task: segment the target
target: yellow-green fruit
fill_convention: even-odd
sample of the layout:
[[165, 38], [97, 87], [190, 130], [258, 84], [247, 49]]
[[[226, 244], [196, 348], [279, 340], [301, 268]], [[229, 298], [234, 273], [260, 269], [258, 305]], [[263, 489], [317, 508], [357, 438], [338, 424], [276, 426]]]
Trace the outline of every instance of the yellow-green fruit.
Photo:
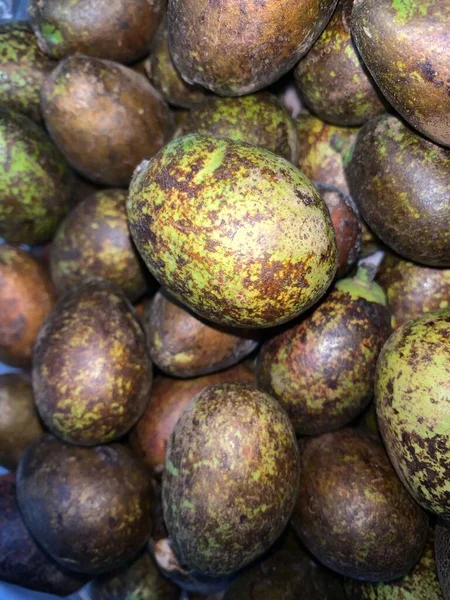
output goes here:
[[450, 517], [450, 415], [448, 405], [450, 382], [450, 311], [441, 311], [424, 315], [406, 322], [388, 339], [379, 356], [375, 384], [376, 405], [379, 425], [383, 440], [396, 471], [411, 494], [424, 508], [447, 519]]
[[287, 321], [307, 309], [323, 295], [333, 279], [338, 264], [335, 234], [328, 209], [316, 189], [302, 173], [287, 161], [265, 150], [242, 143], [200, 135], [191, 135], [171, 141], [152, 161], [144, 161], [136, 171], [131, 186], [127, 206], [132, 236], [148, 267], [159, 281], [177, 298], [203, 317], [219, 323], [244, 327], [266, 327]]

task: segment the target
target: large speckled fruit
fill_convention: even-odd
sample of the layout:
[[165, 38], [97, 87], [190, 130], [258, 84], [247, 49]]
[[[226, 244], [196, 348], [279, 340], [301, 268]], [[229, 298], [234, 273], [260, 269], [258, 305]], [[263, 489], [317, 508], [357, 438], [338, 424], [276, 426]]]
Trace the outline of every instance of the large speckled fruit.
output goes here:
[[340, 0], [328, 25], [305, 57], [300, 61], [295, 70], [296, 81], [305, 102], [312, 111], [322, 119], [338, 125], [349, 126], [359, 125], [385, 111], [381, 97], [354, 46], [350, 29], [350, 19], [354, 0]]
[[161, 476], [164, 466], [168, 441], [177, 422], [185, 408], [195, 396], [207, 387], [223, 382], [240, 382], [255, 384], [255, 374], [249, 364], [245, 362], [220, 372], [186, 380], [163, 377], [157, 377], [153, 384], [149, 402], [144, 413], [130, 434], [130, 443], [133, 451], [143, 459], [157, 477]]
[[360, 130], [346, 172], [351, 194], [358, 206], [364, 219], [377, 236], [387, 245], [405, 258], [432, 266], [450, 266], [450, 149], [443, 148], [425, 139], [394, 116], [384, 115], [368, 122]]
[[137, 60], [146, 54], [153, 36], [157, 29], [165, 7], [165, 0], [134, 0], [130, 3], [124, 0], [71, 0], [30, 0], [29, 9], [29, 18], [42, 50], [53, 58], [60, 59], [72, 54], [84, 54], [126, 63]]
[[29, 26], [23, 22], [5, 23], [0, 26], [0, 105], [25, 114], [37, 121], [41, 121], [40, 100], [40, 94], [42, 85], [45, 78], [55, 66], [55, 62], [42, 53], [38, 46], [37, 40]]
[[22, 457], [17, 474], [17, 495], [20, 509], [26, 525], [37, 542], [62, 566], [74, 571], [94, 574], [114, 569], [135, 557], [149, 537], [151, 528], [150, 481], [147, 471], [125, 446], [118, 444], [84, 448], [61, 442], [47, 434], [28, 448]]
[[450, 30], [448, 25], [450, 20], [450, 5], [447, 0], [424, 0], [416, 2], [409, 0], [355, 0], [352, 15], [352, 32], [360, 53], [364, 61], [384, 95], [399, 113], [417, 129], [437, 143], [450, 145]]
[[197, 135], [191, 135], [171, 141], [152, 162], [144, 162], [136, 172], [131, 185], [127, 206], [132, 236], [148, 267], [169, 292], [201, 316], [218, 323], [243, 327], [267, 327], [290, 320], [313, 304], [323, 295], [333, 278], [337, 263], [336, 239], [328, 209], [316, 189], [305, 176], [287, 161], [265, 150], [234, 141]]
[[422, 506], [446, 519], [450, 518], [450, 498], [448, 480], [448, 473], [450, 469], [450, 416], [448, 408], [448, 392], [450, 385], [450, 311], [441, 311], [421, 316], [406, 322], [392, 334], [381, 351], [377, 367], [375, 390], [378, 421], [383, 440], [396, 471], [412, 495]]
[[144, 328], [147, 336], [147, 343], [151, 359], [159, 368], [169, 375], [176, 377], [196, 377], [221, 370], [237, 363], [257, 348], [258, 343], [257, 334], [240, 329], [222, 327], [204, 321], [195, 316], [180, 304], [175, 302], [160, 290], [153, 299]]
[[41, 106], [47, 128], [55, 142], [75, 169], [92, 181], [112, 186], [127, 186], [135, 168], [144, 158], [152, 157], [168, 140], [172, 132], [172, 124], [170, 112], [164, 100], [145, 77], [117, 63], [75, 54], [60, 62], [43, 85]]
[[72, 176], [69, 168], [63, 157], [48, 137], [43, 129], [24, 115], [5, 109], [0, 109], [0, 236], [13, 243], [36, 244], [48, 241], [53, 235], [60, 221], [69, 211], [71, 205], [70, 198]]
[[201, 105], [192, 109], [183, 121], [176, 134], [177, 137], [193, 133], [197, 133], [241, 141], [269, 150], [296, 164], [298, 159], [298, 137], [295, 124], [288, 112], [278, 101], [276, 97], [266, 92], [239, 98], [220, 98], [212, 97]]
[[299, 492], [292, 520], [294, 528], [307, 548], [325, 565], [343, 575], [358, 579], [373, 581], [389, 581], [405, 575], [414, 566], [421, 556], [427, 536], [428, 522], [427, 515], [413, 500], [398, 478], [380, 442], [370, 435], [351, 429], [344, 429], [338, 432], [313, 437], [303, 443], [301, 451], [301, 472]]
[[394, 330], [408, 320], [425, 313], [450, 308], [450, 269], [442, 269], [426, 267], [403, 259], [393, 254], [386, 254], [377, 274], [377, 280], [386, 292], [387, 304], [391, 313], [391, 322]]
[[62, 298], [40, 331], [36, 344], [33, 365], [33, 386], [37, 408], [42, 418], [51, 431], [65, 440], [82, 445], [91, 445], [109, 442], [122, 436], [134, 425], [145, 409], [149, 395], [152, 376], [151, 363], [146, 350], [145, 337], [129, 303], [114, 287], [105, 284], [91, 283]]
[[66, 596], [79, 590], [87, 581], [87, 576], [67, 572], [54, 562], [35, 542], [24, 523], [17, 504], [15, 474], [10, 474], [0, 475], [0, 581], [8, 582], [28, 589], [45, 593]]
[[161, 575], [152, 559], [148, 553], [145, 553], [132, 564], [110, 574], [103, 575], [95, 580], [89, 588], [90, 600], [180, 600], [180, 589]]
[[449, 600], [450, 598], [450, 526], [445, 520], [439, 519], [436, 525], [435, 554], [438, 577], [444, 599]]
[[298, 490], [299, 454], [294, 432], [286, 414], [277, 402], [265, 393], [245, 384], [236, 383], [221, 384], [207, 388], [196, 396], [179, 420], [170, 439], [163, 481], [163, 499], [164, 517], [173, 548], [181, 563], [190, 570], [212, 576], [227, 575], [239, 570], [269, 548], [282, 532], [292, 512]]
[[56, 234], [51, 249], [50, 267], [52, 279], [59, 294], [75, 290], [92, 279], [101, 279], [116, 284], [127, 296], [132, 301], [139, 297], [145, 292], [147, 285], [145, 276], [146, 270], [132, 242], [128, 227], [126, 212], [126, 202], [127, 192], [123, 190], [109, 189], [92, 194], [78, 204], [61, 225]]
[[202, 85], [221, 95], [228, 96], [244, 95], [263, 88], [275, 81], [292, 68], [295, 64], [310, 48], [329, 20], [338, 0], [266, 0], [262, 2], [246, 1], [238, 3], [234, 0], [169, 0], [168, 9], [169, 38], [173, 60], [182, 77], [188, 82]]
[[55, 300], [55, 291], [47, 270], [32, 255], [20, 248], [5, 244], [0, 244], [0, 361], [15, 366], [31, 366], [34, 346], [40, 328], [54, 306]]
[[424, 551], [419, 561], [413, 569], [406, 575], [400, 579], [386, 583], [376, 583], [362, 582], [354, 580], [347, 580], [345, 584], [348, 600], [443, 600], [442, 594], [437, 576], [434, 545], [435, 541], [434, 527], [430, 527], [427, 540]]
[[337, 429], [348, 423], [364, 410], [372, 398], [376, 363], [380, 350], [391, 332], [390, 315], [385, 305], [385, 296], [380, 286], [368, 280], [366, 271], [361, 270], [356, 278], [342, 280], [336, 284], [335, 288], [317, 308], [293, 327], [276, 336], [264, 344], [258, 357], [257, 376], [258, 386], [277, 398], [289, 415], [297, 434], [306, 435], [322, 433]]

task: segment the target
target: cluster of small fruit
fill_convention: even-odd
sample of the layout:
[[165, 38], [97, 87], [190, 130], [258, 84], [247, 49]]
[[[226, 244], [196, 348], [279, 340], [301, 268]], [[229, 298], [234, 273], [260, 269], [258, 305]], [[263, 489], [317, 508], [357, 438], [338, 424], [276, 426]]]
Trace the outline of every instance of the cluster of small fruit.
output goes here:
[[[0, 234], [6, 242], [0, 246], [0, 360], [22, 371], [0, 376], [0, 464], [12, 471], [0, 477], [0, 580], [64, 597], [89, 583], [92, 600], [174, 600], [181, 597], [235, 600], [412, 600], [449, 599], [450, 501], [450, 5], [446, 0], [168, 0], [47, 0], [31, 0], [29, 22], [0, 26]], [[295, 84], [301, 113], [290, 111], [285, 94]], [[380, 266], [366, 259], [380, 247], [385, 255]]]

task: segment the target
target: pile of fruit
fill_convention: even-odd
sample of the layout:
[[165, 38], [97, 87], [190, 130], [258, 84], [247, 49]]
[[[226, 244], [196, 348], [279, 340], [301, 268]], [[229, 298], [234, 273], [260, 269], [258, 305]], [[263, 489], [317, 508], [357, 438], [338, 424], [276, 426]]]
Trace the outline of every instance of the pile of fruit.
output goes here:
[[30, 0], [29, 22], [0, 26], [0, 270], [0, 360], [17, 369], [0, 376], [0, 464], [11, 472], [0, 476], [0, 581], [66, 597], [87, 585], [92, 600], [346, 600], [450, 600], [450, 334], [450, 0], [42, 0]]

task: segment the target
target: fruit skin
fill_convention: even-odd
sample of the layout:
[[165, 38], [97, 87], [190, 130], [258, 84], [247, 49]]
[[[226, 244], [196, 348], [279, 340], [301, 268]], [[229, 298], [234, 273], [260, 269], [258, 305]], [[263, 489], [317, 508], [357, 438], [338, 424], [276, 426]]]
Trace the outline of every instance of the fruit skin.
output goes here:
[[94, 3], [89, 0], [30, 0], [28, 12], [30, 22], [43, 52], [58, 60], [73, 54], [83, 54], [125, 63], [136, 61], [147, 53], [150, 42], [157, 29], [163, 14], [165, 6], [165, 0], [135, 0], [131, 3], [121, 0], [98, 0]]
[[419, 561], [412, 570], [401, 579], [386, 583], [377, 583], [361, 582], [354, 580], [347, 580], [345, 584], [348, 600], [443, 600], [442, 594], [437, 576], [434, 546], [435, 535], [434, 534], [434, 527], [430, 527], [424, 551]]
[[340, 0], [329, 23], [306, 56], [299, 62], [294, 71], [297, 85], [307, 106], [323, 120], [337, 125], [346, 126], [360, 125], [371, 118], [385, 112], [381, 94], [377, 89], [354, 45], [350, 29], [350, 19], [354, 0]]
[[131, 234], [138, 249], [151, 272], [170, 293], [202, 317], [221, 324], [242, 327], [267, 327], [287, 321], [305, 310], [321, 297], [334, 277], [337, 259], [336, 242], [329, 212], [317, 191], [305, 176], [288, 162], [262, 149], [238, 142], [197, 135], [191, 135], [171, 141], [152, 162], [143, 161], [133, 178], [127, 203]]
[[146, 270], [132, 242], [128, 227], [126, 212], [127, 191], [116, 189], [109, 189], [94, 193], [81, 201], [63, 222], [57, 232], [52, 244], [50, 264], [52, 279], [59, 294], [75, 290], [95, 277], [110, 282], [118, 286], [131, 301], [141, 296], [147, 289]]
[[435, 550], [437, 573], [444, 600], [449, 600], [450, 596], [450, 584], [449, 577], [450, 571], [449, 566], [450, 544], [450, 538], [449, 527], [446, 521], [439, 519], [437, 520], [436, 527]]
[[0, 304], [2, 308], [0, 312], [0, 361], [15, 366], [22, 366], [27, 367], [31, 365], [34, 346], [39, 330], [55, 304], [55, 291], [47, 271], [32, 255], [20, 248], [6, 244], [0, 244]]
[[0, 104], [4, 107], [25, 114], [35, 121], [41, 121], [40, 100], [40, 91], [45, 78], [55, 66], [55, 62], [40, 51], [37, 41], [29, 25], [23, 21], [14, 23], [3, 23], [0, 27]]
[[166, 294], [160, 291], [154, 296], [149, 312], [149, 316], [144, 328], [147, 338], [147, 345], [151, 359], [162, 371], [174, 377], [196, 377], [221, 370], [237, 363], [255, 350], [258, 345], [257, 334], [240, 329], [228, 328], [223, 328], [204, 321], [193, 315], [182, 305], [174, 301]]
[[0, 206], [0, 236], [12, 243], [35, 244], [46, 242], [52, 237], [59, 223], [68, 212], [71, 206], [70, 196], [72, 181], [72, 174], [63, 157], [41, 127], [24, 115], [5, 109], [0, 109], [0, 191], [2, 199]]
[[172, 132], [172, 121], [168, 107], [160, 94], [154, 89], [146, 78], [118, 63], [80, 55], [75, 55], [62, 60], [43, 85], [41, 106], [47, 128], [54, 141], [74, 168], [87, 178], [95, 182], [111, 186], [127, 186], [135, 168], [143, 158], [152, 157], [168, 140]]
[[393, 254], [386, 254], [377, 274], [377, 280], [386, 292], [387, 302], [391, 315], [391, 322], [394, 330], [405, 322], [424, 313], [450, 308], [450, 269], [440, 269], [427, 267], [413, 263]]
[[384, 115], [366, 123], [359, 132], [346, 173], [351, 195], [357, 204], [363, 218], [374, 232], [389, 247], [407, 259], [432, 266], [450, 266], [450, 204], [448, 200], [450, 181], [450, 150], [440, 147], [420, 136], [394, 116]]
[[446, 0], [426, 0], [421, 2], [382, 0], [355, 0], [352, 16], [352, 33], [360, 54], [379, 87], [389, 102], [410, 124], [438, 144], [450, 145], [450, 35], [448, 24], [450, 17], [450, 7]]
[[396, 475], [382, 445], [373, 436], [351, 429], [344, 429], [339, 431], [309, 438], [303, 442], [301, 453], [301, 474], [298, 498], [291, 521], [301, 540], [320, 562], [339, 573], [357, 579], [376, 581], [389, 581], [404, 575], [414, 566], [421, 556], [427, 536], [428, 517], [413, 500]]
[[0, 465], [10, 470], [15, 470], [21, 455], [28, 445], [44, 433], [43, 428], [35, 408], [31, 380], [27, 375], [19, 373], [0, 374], [0, 413], [2, 417], [0, 423]]
[[329, 20], [336, 5], [337, 0], [267, 0], [260, 2], [237, 3], [233, 0], [168, 0], [168, 24], [170, 48], [174, 63], [183, 78], [190, 84], [197, 83], [223, 96], [245, 95], [268, 86], [290, 70], [295, 64], [310, 48]]
[[112, 573], [107, 574], [94, 580], [89, 589], [90, 596], [91, 600], [179, 600], [181, 592], [179, 588], [166, 579], [161, 575], [149, 554], [145, 553], [130, 565]]
[[286, 413], [275, 400], [266, 394], [245, 384], [229, 383], [215, 385], [201, 392], [183, 413], [170, 438], [163, 480], [163, 504], [165, 521], [174, 550], [181, 563], [190, 570], [214, 577], [230, 574], [245, 566], [271, 546], [282, 532], [292, 512], [298, 490], [299, 456], [295, 435]]
[[268, 150], [292, 162], [297, 165], [299, 151], [298, 144], [298, 138], [295, 123], [285, 108], [281, 106], [276, 97], [266, 92], [238, 98], [224, 98], [212, 97], [190, 111], [176, 132], [176, 137], [195, 133], [227, 138], [248, 143]]
[[402, 481], [418, 503], [428, 510], [445, 518], [450, 518], [450, 504], [448, 490], [448, 474], [450, 467], [450, 442], [448, 434], [449, 424], [447, 394], [450, 378], [450, 310], [426, 314], [406, 322], [392, 334], [380, 353], [375, 381], [375, 392], [378, 421], [383, 440], [393, 465]]
[[16, 478], [14, 474], [0, 475], [0, 581], [8, 582], [28, 589], [45, 593], [66, 596], [77, 591], [85, 585], [88, 578], [84, 575], [66, 572], [58, 565], [36, 544], [25, 525], [21, 516], [17, 502], [16, 493]]
[[168, 442], [175, 426], [184, 410], [195, 396], [207, 387], [223, 382], [241, 382], [255, 385], [255, 374], [247, 361], [220, 372], [185, 380], [162, 377], [157, 377], [153, 384], [149, 402], [143, 415], [131, 432], [129, 440], [132, 450], [144, 460], [154, 476], [160, 477], [163, 471], [165, 461]]
[[36, 343], [33, 365], [33, 387], [37, 408], [43, 420], [51, 431], [66, 441], [87, 446], [109, 442], [122, 436], [134, 425], [145, 409], [149, 396], [152, 378], [151, 363], [146, 350], [144, 334], [131, 306], [123, 295], [110, 285], [94, 282], [81, 287], [77, 292], [63, 296], [41, 329]]
[[[334, 289], [319, 306], [295, 325], [263, 344], [257, 359], [257, 385], [276, 398], [286, 410], [298, 435], [314, 435], [335, 430], [348, 423], [364, 410], [372, 398], [376, 363], [380, 350], [391, 332], [389, 312], [383, 304], [384, 297], [379, 298], [370, 292], [364, 298], [366, 287], [353, 284], [356, 290]], [[340, 283], [352, 285], [352, 279], [345, 279]]]

